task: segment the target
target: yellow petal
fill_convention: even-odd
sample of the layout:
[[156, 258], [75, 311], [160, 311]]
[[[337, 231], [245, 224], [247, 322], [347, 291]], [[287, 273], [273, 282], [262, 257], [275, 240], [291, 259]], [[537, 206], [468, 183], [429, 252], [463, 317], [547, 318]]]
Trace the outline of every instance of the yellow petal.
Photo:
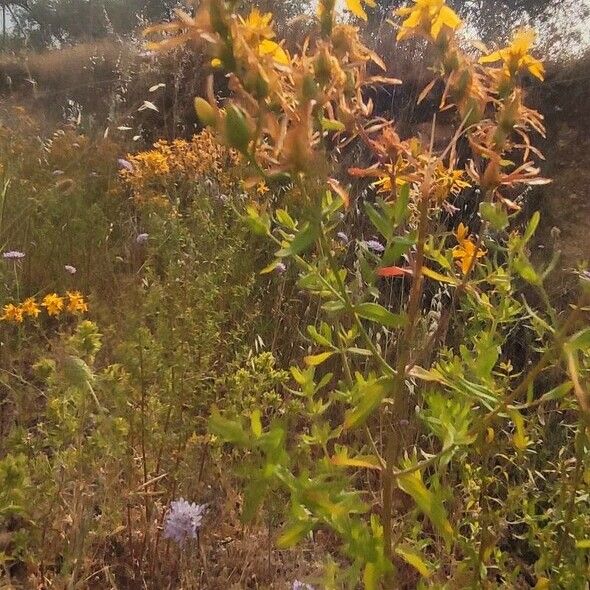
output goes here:
[[356, 16], [364, 20], [367, 20], [367, 15], [362, 6], [361, 0], [345, 0], [347, 9], [351, 12]]
[[483, 64], [484, 63], [492, 63], [498, 61], [502, 59], [502, 55], [501, 51], [496, 51], [487, 56], [483, 56], [479, 58], [479, 63]]
[[461, 20], [459, 16], [448, 6], [444, 5], [441, 9], [439, 15], [439, 19], [441, 19], [445, 25], [454, 30], [461, 24]]
[[289, 58], [287, 54], [279, 44], [271, 40], [267, 39], [261, 41], [258, 50], [260, 56], [270, 55], [277, 62], [283, 65], [288, 65], [290, 62]]
[[532, 75], [543, 81], [544, 77], [545, 70], [542, 62], [536, 59], [531, 56], [525, 56], [523, 59], [523, 64], [528, 70]]

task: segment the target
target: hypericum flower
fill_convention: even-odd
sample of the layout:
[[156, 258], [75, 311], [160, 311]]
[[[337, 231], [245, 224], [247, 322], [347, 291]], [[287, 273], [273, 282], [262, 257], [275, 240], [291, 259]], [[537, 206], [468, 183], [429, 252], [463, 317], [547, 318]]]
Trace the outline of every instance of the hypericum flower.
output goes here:
[[182, 498], [176, 501], [172, 501], [164, 519], [164, 538], [171, 539], [182, 545], [183, 545], [188, 538], [196, 539], [198, 530], [201, 525], [202, 519], [206, 510], [206, 505], [201, 505], [194, 503], [190, 503]]
[[314, 587], [309, 584], [302, 582], [298, 580], [294, 580], [292, 587], [292, 590], [314, 590]]
[[25, 300], [21, 305], [21, 309], [22, 313], [26, 316], [33, 317], [35, 318], [39, 316], [41, 311], [39, 306], [34, 297], [30, 297]]
[[256, 191], [259, 195], [263, 195], [270, 191], [268, 187], [264, 181], [261, 181], [257, 186]]
[[364, 243], [368, 249], [373, 251], [374, 252], [379, 253], [383, 253], [385, 250], [385, 246], [378, 241], [376, 240], [369, 240], [364, 242]]
[[142, 234], [138, 234], [136, 238], [136, 243], [139, 244], [145, 244], [147, 243], [149, 238], [149, 234], [147, 233], [140, 233]]
[[479, 59], [479, 63], [493, 63], [499, 61], [503, 62], [504, 71], [508, 76], [512, 77], [520, 71], [527, 71], [539, 79], [543, 81], [545, 70], [541, 61], [530, 55], [529, 52], [535, 41], [536, 35], [534, 31], [530, 29], [521, 29], [515, 33], [511, 44], [504, 48], [496, 51]]
[[25, 257], [25, 253], [18, 251], [8, 251], [3, 253], [3, 258], [7, 260], [19, 260], [24, 258]]
[[22, 308], [13, 304], [6, 304], [3, 309], [3, 314], [0, 319], [11, 322], [18, 323], [22, 323], [24, 318], [23, 312]]
[[71, 313], [76, 314], [80, 314], [84, 313], [88, 311], [88, 305], [85, 301], [83, 295], [77, 291], [73, 292], [67, 291], [66, 296], [68, 297], [67, 310]]
[[65, 265], [64, 267], [65, 271], [72, 275], [76, 273], [77, 271], [77, 270], [74, 266], [70, 265]]
[[57, 316], [63, 311], [64, 307], [64, 298], [54, 293], [45, 296], [42, 302], [42, 306], [45, 307], [49, 316]]
[[461, 268], [462, 273], [465, 275], [472, 269], [478, 259], [484, 256], [488, 251], [479, 248], [473, 243], [469, 237], [469, 231], [467, 227], [460, 223], [456, 231], [455, 235], [459, 243], [459, 245], [454, 248], [452, 254]]
[[453, 31], [458, 28], [461, 23], [461, 19], [450, 7], [446, 5], [444, 0], [414, 0], [414, 6], [401, 8], [396, 11], [398, 15], [407, 17], [403, 22], [397, 36], [398, 41], [415, 34], [422, 34], [436, 41], [444, 27], [447, 27]]

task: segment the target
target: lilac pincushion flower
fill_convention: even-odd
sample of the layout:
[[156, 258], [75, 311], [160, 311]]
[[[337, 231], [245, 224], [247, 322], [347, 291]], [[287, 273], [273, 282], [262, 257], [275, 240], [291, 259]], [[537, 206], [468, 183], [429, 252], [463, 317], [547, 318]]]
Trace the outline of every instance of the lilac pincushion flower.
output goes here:
[[66, 272], [72, 275], [76, 274], [77, 270], [76, 267], [75, 267], [71, 265], [65, 265], [64, 268]]
[[25, 257], [25, 253], [18, 251], [8, 251], [3, 253], [3, 258], [7, 260], [20, 260], [24, 258]]
[[176, 501], [172, 501], [164, 519], [164, 538], [171, 539], [177, 542], [178, 544], [183, 545], [188, 538], [193, 539], [197, 537], [197, 531], [201, 525], [202, 519], [206, 510], [206, 505], [201, 505], [194, 503], [190, 503], [182, 498]]
[[147, 243], [149, 238], [149, 234], [147, 233], [142, 233], [136, 236], [136, 243], [139, 244], [145, 244]]
[[385, 251], [385, 247], [379, 241], [372, 239], [374, 240], [369, 240], [365, 242], [366, 247], [376, 253], [382, 253]]
[[283, 262], [279, 262], [276, 266], [275, 268], [275, 272], [278, 274], [282, 274], [286, 272], [287, 268], [287, 267]]
[[302, 582], [298, 580], [294, 580], [292, 587], [292, 590], [314, 590], [314, 587], [309, 584]]
[[122, 158], [117, 159], [117, 163], [120, 169], [123, 169], [128, 171], [133, 173], [134, 169], [133, 164], [127, 160]]

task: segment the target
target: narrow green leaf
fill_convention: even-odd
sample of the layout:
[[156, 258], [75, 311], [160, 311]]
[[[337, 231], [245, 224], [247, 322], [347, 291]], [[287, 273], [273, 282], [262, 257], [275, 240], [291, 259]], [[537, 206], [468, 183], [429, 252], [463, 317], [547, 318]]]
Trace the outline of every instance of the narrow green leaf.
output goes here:
[[315, 355], [306, 356], [304, 359], [305, 364], [309, 366], [313, 366], [313, 367], [321, 365], [325, 362], [335, 354], [333, 351], [329, 351]]
[[277, 541], [277, 546], [281, 549], [291, 548], [304, 538], [313, 528], [311, 522], [295, 522], [284, 529], [283, 533], [279, 537]]
[[395, 550], [396, 553], [410, 565], [418, 571], [423, 578], [428, 578], [432, 575], [433, 571], [430, 565], [426, 561], [420, 552], [414, 549], [404, 545], [398, 545]]
[[528, 243], [528, 242], [533, 236], [536, 231], [540, 221], [540, 212], [536, 211], [531, 218], [528, 224], [523, 236], [524, 244]]
[[393, 229], [391, 222], [379, 211], [370, 203], [366, 201], [365, 206], [365, 210], [370, 220], [374, 226], [381, 235], [388, 240], [390, 240]]

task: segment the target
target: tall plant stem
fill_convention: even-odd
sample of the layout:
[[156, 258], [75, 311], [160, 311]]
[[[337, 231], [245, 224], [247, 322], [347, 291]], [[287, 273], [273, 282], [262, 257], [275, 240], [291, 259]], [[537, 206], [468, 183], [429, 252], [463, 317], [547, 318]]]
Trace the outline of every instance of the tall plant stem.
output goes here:
[[[396, 373], [394, 379], [394, 398], [393, 415], [399, 420], [406, 420], [409, 414], [409, 400], [403, 389], [406, 375], [406, 369], [409, 359], [422, 297], [423, 285], [423, 273], [425, 244], [427, 235], [429, 192], [427, 180], [422, 190], [419, 208], [419, 222], [417, 248], [413, 272], [413, 281], [408, 303], [407, 322], [400, 345], [396, 366]], [[401, 432], [393, 428], [389, 428], [386, 438], [385, 447], [385, 459], [386, 465], [382, 479], [384, 543], [385, 554], [393, 561], [392, 521], [393, 517], [392, 498], [395, 478], [394, 473], [394, 465], [399, 461]]]

